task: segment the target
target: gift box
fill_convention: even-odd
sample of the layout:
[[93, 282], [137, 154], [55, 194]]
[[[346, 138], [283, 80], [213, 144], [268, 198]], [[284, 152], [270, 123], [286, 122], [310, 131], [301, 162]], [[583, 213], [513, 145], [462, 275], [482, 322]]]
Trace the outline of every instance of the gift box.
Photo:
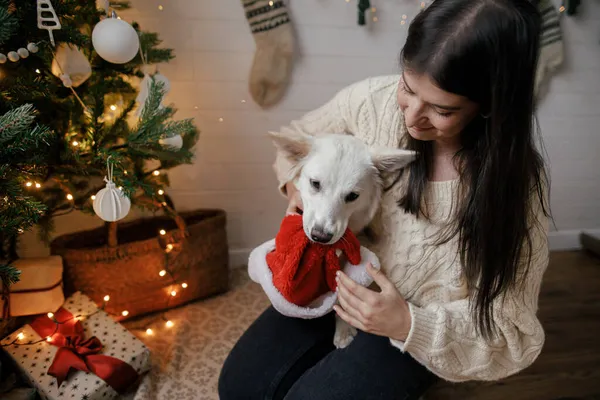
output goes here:
[[40, 316], [2, 340], [5, 351], [11, 356], [26, 378], [38, 391], [42, 399], [74, 399], [101, 400], [112, 399], [133, 389], [142, 375], [150, 369], [150, 351], [142, 342], [98, 307], [86, 296], [77, 291], [53, 314]]
[[9, 287], [8, 290], [4, 289], [0, 298], [0, 305], [4, 318], [20, 316], [25, 316], [55, 312], [64, 302], [62, 279], [63, 271], [63, 261], [61, 256], [55, 256], [18, 259], [11, 264], [21, 272], [20, 280]]

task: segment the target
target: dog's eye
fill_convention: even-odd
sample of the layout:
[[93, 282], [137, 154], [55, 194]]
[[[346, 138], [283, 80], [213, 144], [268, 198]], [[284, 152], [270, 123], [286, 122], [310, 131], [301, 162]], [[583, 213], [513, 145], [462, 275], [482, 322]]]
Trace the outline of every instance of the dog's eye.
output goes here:
[[348, 203], [355, 201], [359, 196], [359, 194], [355, 192], [351, 192], [345, 197], [345, 201]]
[[313, 180], [311, 178], [310, 183], [313, 189], [318, 190], [316, 191], [320, 190], [321, 186], [319, 181]]

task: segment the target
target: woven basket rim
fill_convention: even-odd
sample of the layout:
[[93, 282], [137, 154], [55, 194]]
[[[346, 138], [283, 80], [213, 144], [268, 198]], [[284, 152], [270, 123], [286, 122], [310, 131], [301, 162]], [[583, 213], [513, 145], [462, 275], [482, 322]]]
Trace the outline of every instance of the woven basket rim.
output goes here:
[[[99, 254], [116, 253], [126, 251], [130, 254], [134, 252], [140, 252], [161, 250], [159, 237], [150, 237], [146, 239], [120, 243], [115, 247], [109, 247], [105, 244], [101, 246], [92, 246], [80, 247], [71, 245], [74, 240], [79, 238], [83, 235], [96, 235], [105, 233], [105, 227], [101, 226], [95, 228], [78, 231], [58, 236], [50, 242], [51, 254], [60, 254], [64, 252], [68, 252], [72, 255], [79, 254], [86, 254], [95, 253]], [[226, 219], [226, 212], [221, 209], [204, 208], [194, 210], [179, 212], [178, 215], [185, 219], [197, 216], [205, 216], [207, 217], [192, 223], [187, 223], [188, 230], [201, 224], [205, 224], [210, 221]], [[155, 220], [171, 220], [170, 216], [162, 216], [144, 217], [119, 224], [120, 229], [129, 229], [139, 225], [143, 225]], [[171, 242], [178, 242], [183, 240], [182, 232], [177, 227], [167, 230], [167, 232], [163, 237]]]

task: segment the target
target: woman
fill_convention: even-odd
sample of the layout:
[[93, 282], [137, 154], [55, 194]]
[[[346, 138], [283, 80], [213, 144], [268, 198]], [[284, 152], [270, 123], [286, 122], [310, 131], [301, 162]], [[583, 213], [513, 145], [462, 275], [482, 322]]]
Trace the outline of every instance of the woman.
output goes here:
[[[536, 7], [526, 0], [439, 0], [432, 4], [412, 21], [402, 56], [402, 75], [368, 79], [345, 88], [324, 106], [284, 129], [312, 134], [344, 131], [362, 138], [366, 143], [413, 149], [420, 155], [392, 184], [382, 200], [381, 213], [372, 226], [376, 239], [372, 246], [380, 258], [383, 272], [370, 270], [381, 291], [358, 287], [342, 273], [339, 278], [337, 315], [359, 330], [353, 342], [345, 349], [334, 349], [331, 343], [334, 330], [333, 314], [316, 320], [287, 319], [269, 307], [244, 334], [225, 362], [219, 382], [220, 399], [416, 399], [439, 377], [449, 381], [498, 380], [527, 368], [541, 352], [545, 335], [536, 315], [541, 280], [548, 262], [547, 236], [547, 183], [542, 160], [534, 145], [534, 86], [541, 22]], [[275, 166], [282, 192], [289, 198], [289, 212], [301, 207], [285, 158], [279, 154]]]

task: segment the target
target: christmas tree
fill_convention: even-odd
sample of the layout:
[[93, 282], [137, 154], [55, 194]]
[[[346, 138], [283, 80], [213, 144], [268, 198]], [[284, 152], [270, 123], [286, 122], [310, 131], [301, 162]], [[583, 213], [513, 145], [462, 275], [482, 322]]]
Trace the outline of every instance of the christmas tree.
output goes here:
[[[53, 228], [53, 217], [78, 210], [95, 215], [94, 206], [95, 195], [108, 184], [104, 180], [110, 167], [115, 187], [122, 199], [128, 198], [132, 207], [163, 211], [177, 219], [173, 204], [163, 190], [168, 184], [166, 170], [191, 161], [198, 133], [191, 120], [173, 121], [174, 108], [161, 104], [169, 82], [151, 66], [174, 58], [171, 50], [159, 47], [161, 42], [156, 33], [142, 31], [136, 23], [129, 25], [114, 13], [129, 7], [129, 3], [88, 0], [40, 0], [23, 2], [0, 0], [0, 129], [0, 261], [0, 274], [5, 284], [18, 279], [18, 274], [8, 264], [17, 257], [17, 236], [34, 225], [38, 226], [41, 240], [48, 241]], [[108, 245], [117, 245], [116, 222], [108, 222]], [[115, 38], [116, 29], [122, 33]]]

